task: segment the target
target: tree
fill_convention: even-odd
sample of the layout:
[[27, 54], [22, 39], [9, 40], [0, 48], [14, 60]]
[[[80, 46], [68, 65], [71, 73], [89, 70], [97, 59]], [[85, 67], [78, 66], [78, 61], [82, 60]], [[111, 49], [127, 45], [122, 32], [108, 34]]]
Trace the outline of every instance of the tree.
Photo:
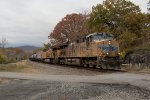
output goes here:
[[128, 51], [133, 49], [133, 43], [137, 38], [137, 36], [135, 34], [131, 33], [127, 30], [125, 31], [121, 34], [119, 38], [120, 38], [119, 44], [120, 44], [121, 51]]
[[46, 51], [50, 48], [51, 44], [49, 43], [45, 43], [43, 49], [43, 51]]
[[146, 15], [142, 14], [140, 10], [139, 6], [136, 5], [129, 1], [123, 0], [106, 0], [102, 3], [104, 4], [98, 4], [98, 5], [93, 7], [92, 10], [92, 12], [88, 21], [89, 30], [90, 29], [94, 32], [105, 32], [113, 34], [120, 44], [121, 50], [123, 51], [127, 51], [132, 48], [133, 48], [135, 41], [143, 36], [145, 36], [145, 32], [146, 33], [144, 29], [146, 29]]
[[138, 14], [134, 12], [132, 13], [127, 14], [122, 17], [122, 23], [121, 27], [123, 27], [123, 31], [126, 30], [127, 30], [133, 34], [134, 34], [138, 37], [136, 38], [141, 38], [139, 37], [144, 36], [144, 30], [143, 29], [147, 27], [146, 24], [146, 15], [141, 13], [138, 13]]
[[56, 42], [60, 43], [61, 41], [61, 43], [65, 41], [71, 41], [79, 37], [88, 33], [87, 26], [87, 16], [82, 14], [77, 14], [73, 13], [73, 14], [66, 15], [55, 27], [53, 31], [50, 35], [49, 37], [55, 39], [56, 41]]
[[137, 14], [140, 13], [140, 9], [139, 6], [134, 5], [132, 2], [124, 0], [115, 0], [117, 1], [111, 0], [107, 0], [102, 3], [104, 4], [98, 4], [97, 6], [93, 6], [92, 11], [92, 13], [90, 15], [90, 19], [88, 20], [88, 24], [89, 28], [93, 31], [102, 32], [108, 32], [114, 34], [114, 35], [116, 38], [125, 30], [123, 26], [124, 25], [123, 21], [124, 16], [126, 16], [126, 14], [130, 14], [133, 13]]
[[150, 0], [149, 1], [147, 4], [147, 8], [149, 14], [150, 12]]
[[0, 42], [0, 47], [4, 49], [5, 47], [8, 43], [7, 39], [6, 38], [2, 38]]
[[7, 61], [6, 58], [7, 60], [6, 56], [5, 56], [1, 54], [0, 55], [0, 64], [3, 64], [7, 62]]

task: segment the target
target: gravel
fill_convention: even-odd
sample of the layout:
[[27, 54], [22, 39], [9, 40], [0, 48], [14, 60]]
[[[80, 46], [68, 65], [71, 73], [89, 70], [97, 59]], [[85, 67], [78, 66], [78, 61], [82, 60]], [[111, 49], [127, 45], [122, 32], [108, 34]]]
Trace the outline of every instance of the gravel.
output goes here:
[[39, 73], [33, 74], [35, 73], [26, 73], [4, 72], [0, 72], [0, 77], [5, 78], [12, 78], [8, 82], [4, 84], [0, 84], [0, 100], [150, 100], [150, 87], [149, 89], [150, 83], [150, 75], [148, 74], [133, 74], [120, 72], [112, 71], [102, 71], [98, 69], [84, 68], [80, 67], [68, 66], [63, 66], [46, 64], [31, 62], [30, 61], [27, 63], [33, 66], [33, 68], [37, 69]]
[[127, 84], [114, 84], [86, 83], [65, 82], [58, 82], [42, 81], [22, 80], [15, 79], [10, 82], [11, 83], [0, 85], [0, 100], [150, 100], [150, 91], [146, 90]]

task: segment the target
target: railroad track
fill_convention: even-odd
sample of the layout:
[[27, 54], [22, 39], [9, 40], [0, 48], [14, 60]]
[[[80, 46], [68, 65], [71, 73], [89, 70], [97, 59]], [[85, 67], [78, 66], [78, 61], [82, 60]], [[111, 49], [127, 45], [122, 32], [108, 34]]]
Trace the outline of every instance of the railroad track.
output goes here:
[[28, 61], [29, 64], [33, 63], [43, 67], [44, 66], [48, 67], [46, 68], [53, 66], [53, 67], [57, 66], [58, 68], [58, 65], [60, 69], [61, 67], [66, 68], [70, 68], [80, 70], [84, 70], [96, 72], [107, 73], [115, 73], [113, 72], [117, 73], [122, 72], [127, 72], [124, 70], [116, 70], [104, 69], [98, 68], [88, 67], [80, 66], [70, 65], [66, 65], [52, 64], [40, 62]]

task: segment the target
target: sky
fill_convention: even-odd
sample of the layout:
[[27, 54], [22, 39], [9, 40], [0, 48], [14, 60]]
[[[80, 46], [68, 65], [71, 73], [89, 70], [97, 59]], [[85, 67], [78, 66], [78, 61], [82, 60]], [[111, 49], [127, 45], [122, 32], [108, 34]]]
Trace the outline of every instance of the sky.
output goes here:
[[[48, 36], [53, 30], [55, 26], [62, 18], [66, 16], [66, 14], [77, 13], [82, 12], [85, 10], [91, 10], [92, 6], [103, 2], [103, 0], [0, 0], [0, 39], [2, 38], [6, 38], [8, 42], [8, 46], [15, 47], [15, 46], [30, 45], [38, 46], [39, 47], [43, 45], [43, 43], [49, 42], [48, 41]], [[146, 12], [147, 10], [147, 4], [148, 0], [129, 0], [131, 1], [137, 5], [139, 5], [142, 10], [142, 12]]]

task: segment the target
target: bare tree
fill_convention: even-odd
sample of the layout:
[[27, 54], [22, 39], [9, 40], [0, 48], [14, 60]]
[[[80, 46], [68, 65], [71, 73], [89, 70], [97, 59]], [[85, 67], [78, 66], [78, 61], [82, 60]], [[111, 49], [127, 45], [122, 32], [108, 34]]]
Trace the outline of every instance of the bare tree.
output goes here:
[[2, 38], [0, 42], [0, 46], [1, 48], [5, 48], [5, 47], [8, 43], [7, 39], [6, 38]]
[[0, 48], [2, 48], [2, 45], [0, 41]]
[[149, 0], [147, 4], [147, 8], [149, 14], [150, 12], [150, 0]]

